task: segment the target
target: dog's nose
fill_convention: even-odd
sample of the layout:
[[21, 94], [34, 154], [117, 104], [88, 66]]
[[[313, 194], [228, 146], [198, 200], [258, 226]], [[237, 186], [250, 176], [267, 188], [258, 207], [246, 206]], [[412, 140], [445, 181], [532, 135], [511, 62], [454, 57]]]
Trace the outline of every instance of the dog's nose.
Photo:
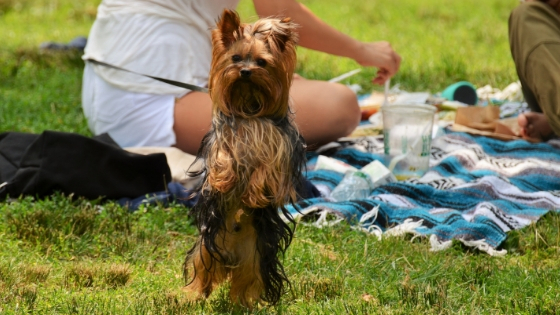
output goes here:
[[250, 77], [251, 75], [251, 70], [247, 69], [241, 69], [240, 71], [241, 77], [246, 78]]

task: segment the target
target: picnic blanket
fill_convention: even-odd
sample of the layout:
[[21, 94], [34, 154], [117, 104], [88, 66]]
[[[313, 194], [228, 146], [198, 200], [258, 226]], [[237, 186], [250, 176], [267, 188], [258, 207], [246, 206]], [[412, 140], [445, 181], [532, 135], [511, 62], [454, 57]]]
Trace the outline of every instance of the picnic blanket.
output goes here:
[[300, 201], [296, 208], [290, 207], [291, 214], [302, 221], [311, 218], [316, 226], [332, 225], [344, 220], [352, 223], [355, 228], [381, 236], [408, 233], [429, 237], [432, 250], [440, 250], [450, 247], [453, 240], [458, 240], [468, 246], [475, 247], [491, 255], [503, 255], [508, 252], [498, 247], [505, 239], [508, 231], [522, 228], [537, 220], [548, 212], [560, 209], [560, 140], [552, 140], [546, 143], [532, 144], [523, 140], [506, 142], [481, 136], [475, 136], [464, 133], [446, 131], [444, 135], [433, 140], [431, 152], [429, 171], [421, 178], [387, 184], [376, 188], [368, 198], [337, 202], [329, 198], [330, 191], [343, 179], [343, 174], [326, 170], [313, 170], [319, 154], [332, 157], [359, 168], [374, 160], [383, 160], [383, 138], [366, 137], [332, 143], [308, 154], [307, 177], [321, 192], [321, 197]]

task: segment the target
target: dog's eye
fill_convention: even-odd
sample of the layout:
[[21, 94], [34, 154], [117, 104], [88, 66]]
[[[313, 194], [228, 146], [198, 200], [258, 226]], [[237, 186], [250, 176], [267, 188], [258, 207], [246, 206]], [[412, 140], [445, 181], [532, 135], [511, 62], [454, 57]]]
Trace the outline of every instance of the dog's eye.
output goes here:
[[262, 59], [257, 59], [256, 62], [259, 67], [265, 67], [267, 63], [266, 60]]
[[233, 55], [231, 59], [232, 59], [233, 62], [240, 62], [242, 59], [240, 55]]
[[239, 224], [234, 224], [233, 229], [234, 232], [238, 232], [241, 231], [241, 225]]

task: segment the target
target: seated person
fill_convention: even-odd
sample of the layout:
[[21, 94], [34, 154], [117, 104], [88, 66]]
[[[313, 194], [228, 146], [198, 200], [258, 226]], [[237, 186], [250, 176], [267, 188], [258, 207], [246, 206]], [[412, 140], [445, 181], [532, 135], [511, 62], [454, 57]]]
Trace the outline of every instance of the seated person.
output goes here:
[[[210, 32], [224, 8], [234, 9], [239, 0], [103, 0], [99, 6], [96, 20], [92, 27], [83, 59], [91, 58], [133, 71], [149, 75], [202, 86], [207, 86], [211, 57]], [[175, 146], [188, 153], [196, 154], [202, 138], [211, 126], [211, 101], [207, 93], [193, 92], [133, 74], [86, 62], [84, 73], [82, 93], [82, 106], [90, 128], [94, 134], [109, 133], [121, 147], [157, 146], [162, 147]], [[382, 84], [398, 71], [401, 59], [388, 42], [361, 42], [346, 35], [327, 25], [303, 5], [294, 0], [253, 0], [256, 11], [261, 17], [276, 15], [288, 16], [299, 25], [299, 45], [326, 53], [352, 58], [361, 65], [379, 68], [373, 83]], [[296, 125], [310, 147], [316, 147], [351, 133], [360, 121], [360, 111], [355, 94], [345, 85], [314, 80], [308, 80], [296, 75], [290, 92]]]
[[518, 116], [518, 123], [524, 138], [534, 138], [542, 140], [546, 140], [560, 135], [560, 0], [529, 0], [519, 5], [512, 13], [509, 20], [509, 40], [512, 54], [525, 98], [532, 111]]

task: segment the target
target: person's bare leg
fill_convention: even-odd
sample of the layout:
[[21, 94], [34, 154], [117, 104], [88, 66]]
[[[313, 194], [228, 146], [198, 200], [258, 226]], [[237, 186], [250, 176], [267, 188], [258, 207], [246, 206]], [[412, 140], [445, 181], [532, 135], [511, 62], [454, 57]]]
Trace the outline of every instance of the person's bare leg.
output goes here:
[[291, 98], [293, 102], [293, 109], [295, 113], [295, 122], [300, 132], [308, 145], [308, 149], [315, 149], [319, 146], [348, 135], [356, 128], [360, 121], [361, 117], [361, 112], [358, 104], [356, 95], [349, 88], [342, 84], [313, 80], [309, 80], [296, 76], [294, 79], [291, 90]]
[[543, 140], [549, 139], [550, 137], [554, 135], [553, 131], [546, 117], [543, 113], [532, 112], [529, 112], [518, 115], [518, 123], [521, 128], [521, 136], [524, 138], [531, 138]]
[[209, 130], [211, 125], [212, 105], [211, 100], [208, 94], [200, 92], [191, 92], [176, 101], [174, 112], [174, 130], [176, 137], [176, 147], [190, 154], [196, 155], [202, 139]]
[[[360, 122], [361, 113], [356, 96], [349, 88], [341, 84], [306, 79], [296, 76], [290, 92], [295, 114], [295, 122], [310, 150], [351, 133]], [[175, 122], [174, 129], [176, 136], [176, 147], [190, 154], [196, 154], [202, 139], [209, 129], [211, 124], [211, 113], [212, 103], [208, 94], [197, 92], [192, 92], [177, 100], [175, 107]]]

